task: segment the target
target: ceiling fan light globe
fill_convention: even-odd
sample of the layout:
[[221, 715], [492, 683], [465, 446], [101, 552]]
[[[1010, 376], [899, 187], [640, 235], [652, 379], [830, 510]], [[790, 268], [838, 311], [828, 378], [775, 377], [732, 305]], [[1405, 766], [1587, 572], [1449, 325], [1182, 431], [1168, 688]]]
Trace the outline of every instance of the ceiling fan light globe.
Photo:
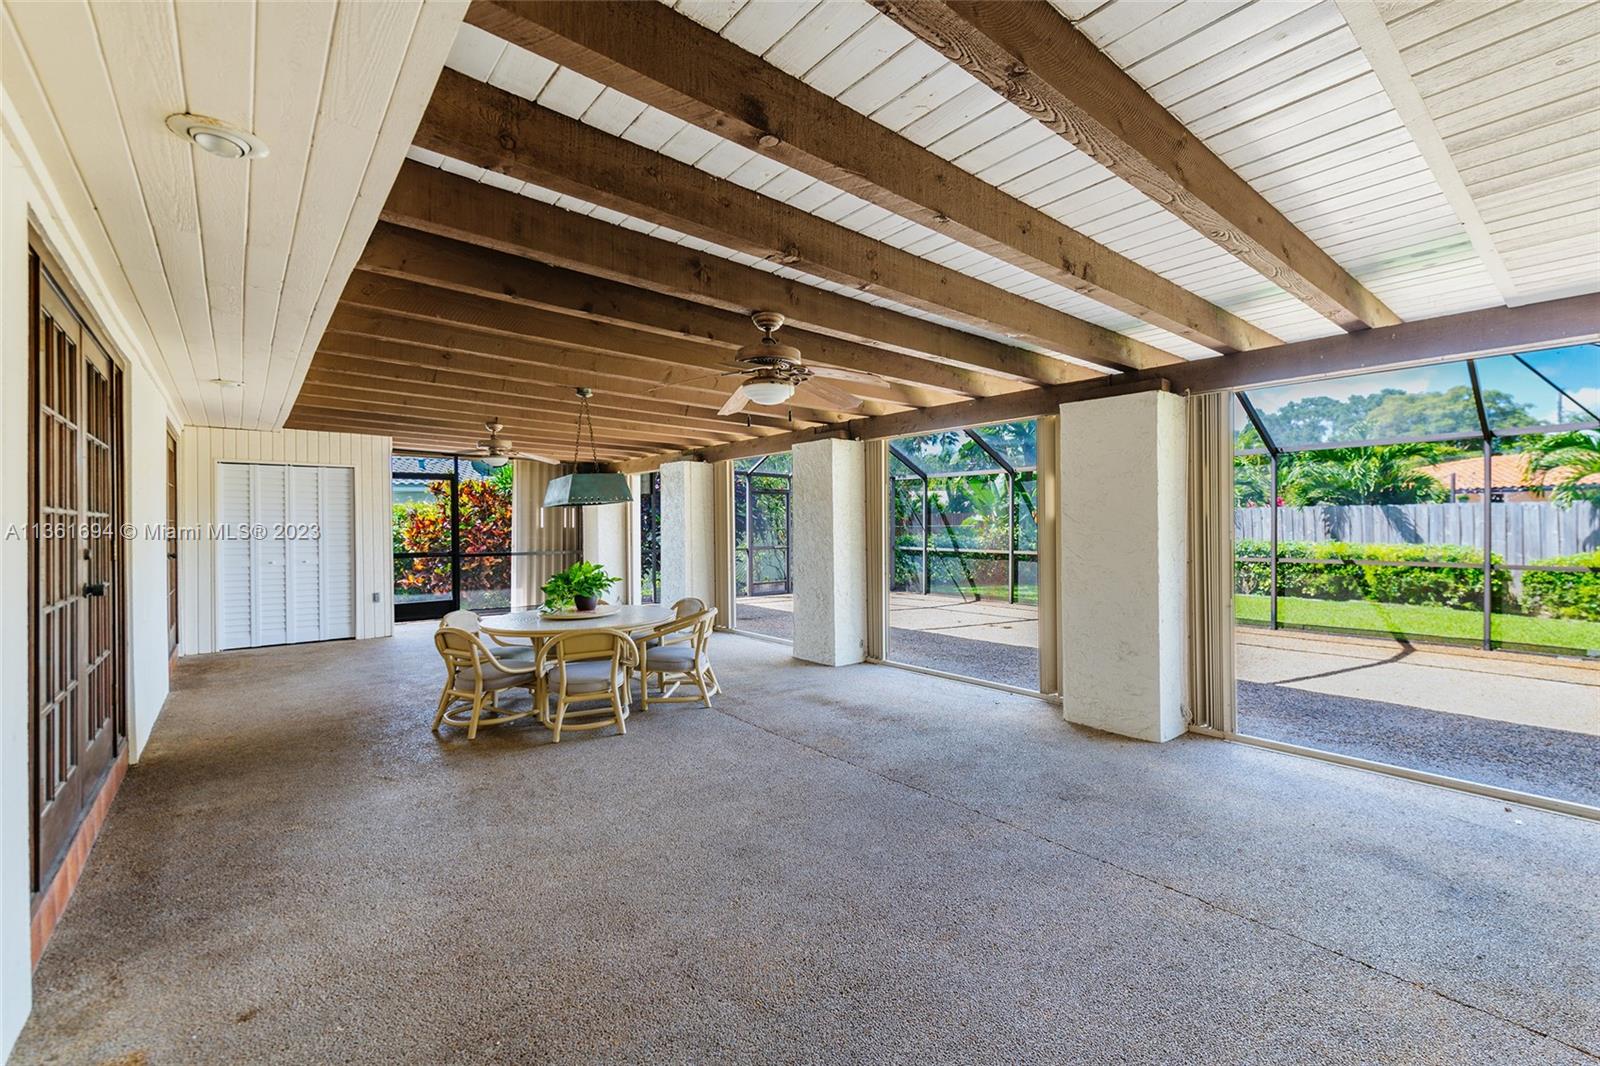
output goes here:
[[498, 468], [503, 466], [511, 461], [509, 457], [504, 455], [491, 454], [478, 461], [490, 468]]
[[766, 406], [780, 405], [790, 399], [795, 392], [793, 384], [780, 381], [751, 381], [744, 384], [743, 390], [751, 402]]

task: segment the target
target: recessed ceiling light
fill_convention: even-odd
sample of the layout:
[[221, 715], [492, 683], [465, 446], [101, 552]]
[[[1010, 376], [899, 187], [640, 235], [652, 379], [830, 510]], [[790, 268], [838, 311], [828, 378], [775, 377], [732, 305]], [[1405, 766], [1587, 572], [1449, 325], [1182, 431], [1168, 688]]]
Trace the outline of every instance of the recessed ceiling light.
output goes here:
[[220, 377], [212, 379], [212, 383], [223, 388], [236, 389], [243, 388], [245, 384], [244, 380], [225, 378]]
[[210, 153], [224, 159], [258, 159], [268, 155], [268, 146], [254, 135], [230, 126], [214, 118], [186, 113], [170, 115], [165, 122], [169, 129]]

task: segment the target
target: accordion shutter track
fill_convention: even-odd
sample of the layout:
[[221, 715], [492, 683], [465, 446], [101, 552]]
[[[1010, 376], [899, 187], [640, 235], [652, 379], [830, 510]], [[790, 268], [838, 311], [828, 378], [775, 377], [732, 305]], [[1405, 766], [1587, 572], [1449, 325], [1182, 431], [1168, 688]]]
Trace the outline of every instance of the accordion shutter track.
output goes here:
[[866, 441], [866, 499], [865, 503], [867, 566], [867, 607], [866, 656], [868, 660], [881, 661], [886, 657], [888, 648], [889, 597], [892, 554], [889, 504], [888, 439]]
[[1060, 688], [1061, 635], [1060, 620], [1062, 593], [1060, 586], [1060, 438], [1059, 417], [1051, 415], [1038, 418], [1036, 428], [1037, 454], [1036, 465], [1035, 516], [1037, 547], [1039, 692], [1046, 695], [1058, 693]]
[[1231, 394], [1224, 392], [1189, 397], [1188, 429], [1190, 503], [1189, 518], [1189, 713], [1191, 726], [1229, 734], [1236, 729], [1236, 695], [1234, 649], [1233, 562], [1233, 445], [1230, 414]]
[[736, 584], [734, 571], [733, 512], [733, 463], [724, 459], [712, 464], [713, 550], [713, 606], [718, 610], [717, 623], [720, 628], [735, 628], [737, 624]]

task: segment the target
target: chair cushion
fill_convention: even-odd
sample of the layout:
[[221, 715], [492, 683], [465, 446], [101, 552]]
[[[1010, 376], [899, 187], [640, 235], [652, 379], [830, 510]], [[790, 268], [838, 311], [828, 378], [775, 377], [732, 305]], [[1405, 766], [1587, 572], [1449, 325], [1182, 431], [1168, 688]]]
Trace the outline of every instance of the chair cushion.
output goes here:
[[509, 647], [493, 646], [491, 650], [497, 660], [508, 667], [520, 668], [529, 670], [533, 669], [537, 654], [531, 646]]
[[[566, 663], [566, 691], [569, 695], [579, 693], [606, 693], [612, 688], [611, 663], [609, 659]], [[619, 670], [616, 683], [620, 686], [624, 673]], [[552, 674], [553, 678], [559, 681], [559, 674]]]
[[[486, 663], [481, 667], [482, 687], [484, 691], [490, 692], [519, 687], [532, 686], [538, 676], [532, 667], [532, 663], [528, 662], [504, 671], [498, 670]], [[475, 687], [477, 679], [470, 667], [465, 667], [456, 672], [451, 687], [459, 691], [470, 691]]]
[[660, 646], [648, 648], [645, 654], [645, 668], [650, 670], [663, 669], [686, 671], [695, 668], [695, 655], [693, 646], [689, 644], [667, 644]]

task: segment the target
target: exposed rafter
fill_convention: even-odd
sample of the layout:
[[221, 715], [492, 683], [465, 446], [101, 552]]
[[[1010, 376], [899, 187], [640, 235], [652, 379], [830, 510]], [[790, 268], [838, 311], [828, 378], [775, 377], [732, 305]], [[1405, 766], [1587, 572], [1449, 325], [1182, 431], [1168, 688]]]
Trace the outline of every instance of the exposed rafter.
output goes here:
[[[530, 340], [562, 345], [604, 355], [650, 359], [680, 368], [676, 374], [666, 367], [648, 368], [638, 384], [642, 389], [697, 380], [706, 393], [732, 393], [735, 382], [721, 376], [734, 368], [720, 349], [684, 338], [670, 338], [610, 323], [565, 316], [535, 308], [439, 289], [402, 279], [388, 278], [357, 270], [346, 290], [343, 305], [484, 333], [495, 333], [524, 342]], [[853, 388], [870, 397], [860, 413], [874, 413], [872, 406], [881, 402], [916, 407], [892, 386], [851, 383]], [[473, 340], [458, 335], [447, 339], [470, 350]], [[604, 373], [603, 359], [592, 364], [594, 371]]]
[[466, 21], [651, 105], [1012, 264], [1203, 345], [1225, 352], [1277, 344], [1276, 337], [1156, 274], [882, 126], [662, 4], [633, 2], [481, 0], [470, 7]]
[[[987, 395], [986, 374], [1028, 382], [1037, 354], [981, 336], [896, 312], [702, 252], [696, 251], [414, 162], [405, 164], [384, 208], [383, 217], [396, 224], [746, 315], [758, 310], [778, 310], [799, 327], [977, 372], [925, 383], [977, 395]], [[375, 270], [392, 261], [397, 249], [389, 247], [390, 228], [379, 225], [366, 255]]]
[[1030, 115], [1290, 293], [1348, 331], [1395, 324], [1399, 319], [1377, 298], [1283, 216], [1053, 8], [1045, 3], [997, 3], [978, 0], [871, 0], [876, 7]]
[[[758, 336], [748, 316], [585, 275], [428, 234], [381, 226], [372, 236], [361, 262], [362, 270], [450, 290], [663, 335], [673, 341], [665, 349], [701, 352], [707, 359], [721, 359], [718, 369], [727, 369], [727, 354]], [[974, 372], [806, 330], [786, 327], [786, 339], [802, 348], [809, 362], [857, 373], [859, 382], [870, 384], [883, 379], [911, 389], [889, 388], [863, 395], [916, 403], [941, 401], [930, 389], [961, 396], [988, 395], [1015, 389], [1017, 385]]]
[[[907, 304], [1101, 366], [1125, 370], [1167, 365], [1179, 360], [1171, 354], [875, 240], [619, 138], [451, 70], [444, 71], [415, 139], [420, 147], [566, 193], [751, 254], [774, 259], [839, 283], [863, 286]], [[1081, 369], [1040, 354], [1032, 377], [1050, 383], [1081, 380]]]

